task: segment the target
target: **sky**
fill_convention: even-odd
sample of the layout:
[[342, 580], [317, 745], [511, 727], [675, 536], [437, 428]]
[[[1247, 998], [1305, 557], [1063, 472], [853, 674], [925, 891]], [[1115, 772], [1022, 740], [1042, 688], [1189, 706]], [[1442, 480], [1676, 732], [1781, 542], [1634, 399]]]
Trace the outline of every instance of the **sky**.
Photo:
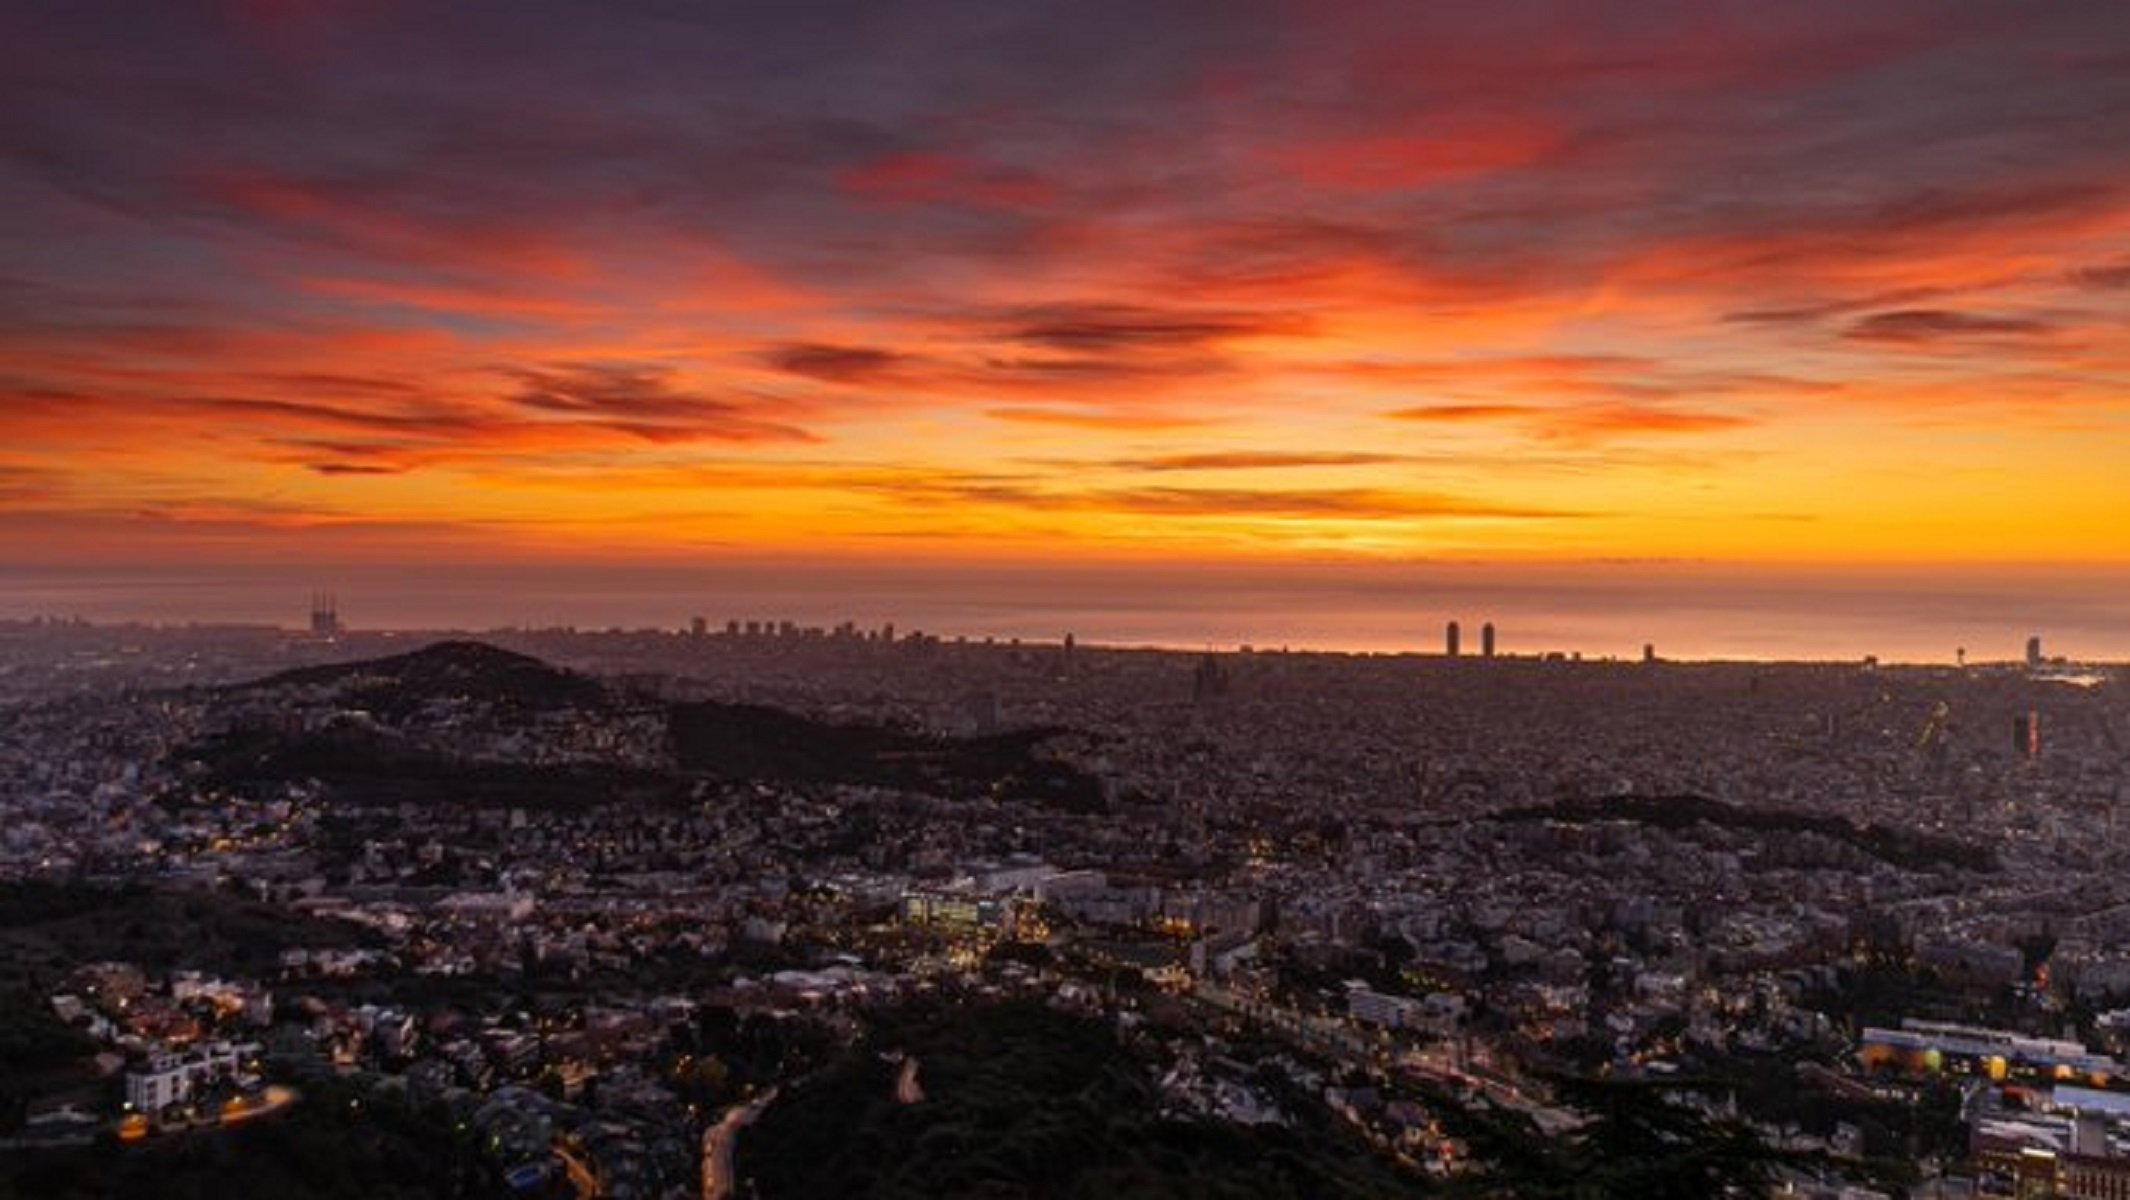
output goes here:
[[1987, 585], [2079, 603], [2130, 578], [2130, 6], [1922, 0], [1561, 4], [1085, 0], [881, 3], [672, 0], [177, 0], [162, 4], [17, 0], [0, 8], [0, 566], [0, 615], [30, 603], [31, 581], [149, 570], [259, 579], [286, 604], [292, 578], [386, 580], [493, 567], [552, 582], [599, 571], [808, 570], [814, 587], [916, 569], [946, 590], [1013, 565], [1139, 589], [1240, 570], [1350, 593], [1403, 570], [1466, 569], [1559, 585], [1681, 570], [1734, 595], [1906, 587], [1925, 610]]

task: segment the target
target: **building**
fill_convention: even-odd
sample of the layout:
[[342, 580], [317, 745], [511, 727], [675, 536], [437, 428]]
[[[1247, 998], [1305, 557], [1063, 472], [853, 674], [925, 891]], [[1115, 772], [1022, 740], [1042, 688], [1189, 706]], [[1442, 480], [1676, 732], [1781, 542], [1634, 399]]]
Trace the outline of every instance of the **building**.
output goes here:
[[1447, 657], [1458, 657], [1460, 653], [1461, 633], [1458, 621], [1451, 620], [1446, 626], [1445, 647], [1445, 653]]
[[1859, 1039], [1858, 1059], [1868, 1068], [1892, 1068], [1913, 1074], [1983, 1074], [1996, 1081], [2009, 1077], [2074, 1082], [2082, 1078], [2100, 1087], [2122, 1075], [2121, 1066], [2110, 1056], [2094, 1053], [2078, 1042], [2030, 1037], [2009, 1032], [1907, 1018], [1900, 1029], [1865, 1028]]
[[154, 1062], [145, 1070], [127, 1073], [125, 1084], [126, 1104], [136, 1112], [154, 1113], [189, 1099], [192, 1094], [193, 1080], [191, 1073], [173, 1063]]
[[2130, 1200], [2130, 1159], [2074, 1154], [2056, 1158], [2055, 1195], [2066, 1200]]
[[1481, 651], [1482, 657], [1492, 659], [1496, 654], [1496, 629], [1493, 623], [1487, 622], [1482, 626], [1481, 635]]
[[2015, 716], [2012, 723], [2013, 745], [2014, 752], [2030, 761], [2038, 759], [2041, 747], [2041, 739], [2038, 712], [2030, 709], [2027, 713]]
[[2030, 668], [2039, 668], [2044, 662], [2042, 640], [2039, 635], [2029, 636], [2026, 644], [2025, 655], [2026, 665]]
[[969, 694], [962, 699], [960, 706], [960, 732], [969, 735], [982, 736], [997, 732], [1001, 723], [1001, 708], [996, 692], [983, 691]]
[[312, 598], [310, 618], [310, 631], [312, 636], [323, 639], [335, 638], [343, 631], [337, 609], [337, 597], [331, 593], [315, 593]]
[[944, 926], [966, 929], [998, 929], [1007, 923], [1010, 906], [1003, 900], [935, 889], [913, 888], [904, 893], [901, 904], [903, 920], [910, 924]]
[[206, 1086], [218, 1081], [238, 1079], [244, 1059], [258, 1055], [259, 1047], [254, 1044], [240, 1046], [225, 1042], [215, 1042], [198, 1047], [184, 1054], [159, 1054], [151, 1057], [142, 1069], [127, 1072], [125, 1083], [125, 1101], [134, 1111], [153, 1115], [171, 1106], [188, 1102]]
[[1422, 1013], [1422, 1003], [1407, 997], [1379, 993], [1356, 983], [1349, 983], [1347, 996], [1349, 1016], [1356, 1021], [1384, 1028], [1402, 1028], [1419, 1024]]
[[1140, 925], [1154, 917], [1162, 899], [1160, 889], [1148, 884], [1112, 881], [1105, 871], [1082, 870], [1054, 874], [1036, 883], [1035, 894], [1037, 902], [1054, 908], [1077, 920], [1110, 925]]

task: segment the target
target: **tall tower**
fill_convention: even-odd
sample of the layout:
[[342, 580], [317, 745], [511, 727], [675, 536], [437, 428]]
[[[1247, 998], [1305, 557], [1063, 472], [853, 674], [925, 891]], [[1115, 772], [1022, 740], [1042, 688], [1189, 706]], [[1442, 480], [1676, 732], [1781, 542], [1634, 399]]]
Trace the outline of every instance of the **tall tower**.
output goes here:
[[1481, 635], [1481, 649], [1482, 657], [1490, 659], [1494, 657], [1496, 652], [1496, 630], [1493, 622], [1487, 622], [1482, 626]]
[[2041, 667], [2043, 660], [2042, 638], [2038, 635], [2033, 635], [2027, 640], [2025, 654], [2026, 664], [2030, 669]]
[[330, 592], [313, 593], [310, 617], [310, 631], [314, 637], [326, 639], [337, 637], [342, 629], [337, 610], [337, 597]]
[[2013, 717], [2013, 736], [2015, 752], [2031, 762], [2038, 759], [2041, 748], [2041, 735], [2038, 710], [2029, 710], [2026, 714]]
[[1445, 656], [1453, 658], [1458, 657], [1460, 653], [1461, 635], [1460, 627], [1458, 621], [1452, 620], [1446, 625], [1445, 646]]

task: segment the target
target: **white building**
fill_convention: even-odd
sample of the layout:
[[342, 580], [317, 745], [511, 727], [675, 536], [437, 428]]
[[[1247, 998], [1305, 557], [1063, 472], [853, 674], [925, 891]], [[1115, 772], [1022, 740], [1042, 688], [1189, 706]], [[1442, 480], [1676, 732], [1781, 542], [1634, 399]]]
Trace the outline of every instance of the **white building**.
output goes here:
[[188, 1102], [205, 1086], [217, 1081], [237, 1078], [246, 1059], [259, 1053], [257, 1044], [238, 1045], [227, 1042], [206, 1043], [183, 1054], [162, 1053], [152, 1056], [144, 1069], [128, 1072], [125, 1081], [126, 1103], [136, 1111], [153, 1114], [172, 1105]]

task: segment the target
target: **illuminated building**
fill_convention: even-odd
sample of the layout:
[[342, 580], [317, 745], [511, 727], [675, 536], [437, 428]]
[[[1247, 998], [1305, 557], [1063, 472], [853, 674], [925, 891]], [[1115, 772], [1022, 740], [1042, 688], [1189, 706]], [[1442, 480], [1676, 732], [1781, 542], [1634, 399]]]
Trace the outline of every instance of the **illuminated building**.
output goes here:
[[911, 890], [902, 897], [902, 913], [904, 921], [911, 924], [939, 926], [969, 930], [982, 929], [998, 930], [1006, 924], [1009, 907], [1003, 900], [935, 890]]
[[1869, 1068], [1893, 1068], [1912, 1074], [1983, 1074], [1996, 1081], [2011, 1077], [2061, 1079], [2082, 1077], [2097, 1084], [2119, 1077], [2122, 1069], [2114, 1058], [2088, 1051], [2081, 1042], [2030, 1037], [1999, 1030], [1909, 1019], [1899, 1029], [1865, 1028], [1859, 1039], [1858, 1059]]

